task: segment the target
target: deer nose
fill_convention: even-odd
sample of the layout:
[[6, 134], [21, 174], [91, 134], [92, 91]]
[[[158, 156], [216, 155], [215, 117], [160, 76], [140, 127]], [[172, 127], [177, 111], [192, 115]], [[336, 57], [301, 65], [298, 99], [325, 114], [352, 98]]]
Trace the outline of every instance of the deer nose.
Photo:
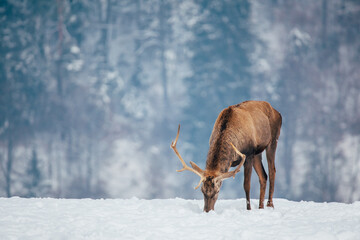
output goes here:
[[216, 199], [210, 198], [204, 198], [204, 211], [206, 212], [210, 212], [208, 211], [214, 210], [214, 206], [215, 206]]

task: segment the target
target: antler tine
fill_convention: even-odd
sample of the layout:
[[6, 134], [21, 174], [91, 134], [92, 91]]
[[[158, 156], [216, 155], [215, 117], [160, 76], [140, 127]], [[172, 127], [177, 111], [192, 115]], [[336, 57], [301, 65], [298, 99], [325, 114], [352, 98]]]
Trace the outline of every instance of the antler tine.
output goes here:
[[171, 148], [175, 148], [174, 147], [176, 148], [176, 146], [178, 139], [180, 131], [180, 125], [179, 123], [177, 134], [175, 141], [172, 141]]
[[[231, 142], [229, 143], [235, 151], [242, 159], [242, 160], [235, 170], [227, 172], [222, 174], [217, 177], [219, 179], [224, 179], [232, 177], [235, 178], [235, 175], [239, 172], [241, 167], [244, 163], [246, 158], [246, 155], [241, 153]], [[231, 167], [231, 162], [230, 165]]]
[[180, 125], [179, 123], [177, 134], [175, 141], [172, 142], [171, 147], [180, 160], [183, 166], [183, 168], [179, 170], [175, 170], [178, 172], [181, 172], [185, 170], [188, 170], [196, 174], [201, 178], [198, 185], [194, 188], [196, 189], [199, 187], [204, 180], [205, 179], [204, 175], [204, 171], [198, 167], [197, 166], [197, 165], [192, 162], [189, 162], [193, 165], [194, 164], [201, 172], [198, 171], [188, 166], [182, 158], [178, 151], [177, 150], [176, 146], [178, 139], [180, 131]]

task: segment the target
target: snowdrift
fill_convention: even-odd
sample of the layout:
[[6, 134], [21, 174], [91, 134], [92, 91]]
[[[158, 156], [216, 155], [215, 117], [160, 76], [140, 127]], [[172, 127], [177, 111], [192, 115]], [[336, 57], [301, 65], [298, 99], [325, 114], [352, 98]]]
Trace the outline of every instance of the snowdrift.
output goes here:
[[214, 211], [207, 213], [202, 212], [203, 200], [170, 199], [164, 200], [143, 200], [134, 198], [126, 200], [115, 199], [99, 200], [83, 199], [79, 200], [59, 199], [46, 199], [0, 198], [0, 233], [1, 239], [249, 239], [253, 240], [260, 239], [324, 239], [328, 240], [337, 239], [360, 239], [360, 201], [352, 204], [333, 203], [297, 202], [280, 199], [274, 199], [275, 209], [256, 209], [258, 201], [252, 200], [253, 211], [246, 211], [245, 199], [231, 200], [218, 200]]

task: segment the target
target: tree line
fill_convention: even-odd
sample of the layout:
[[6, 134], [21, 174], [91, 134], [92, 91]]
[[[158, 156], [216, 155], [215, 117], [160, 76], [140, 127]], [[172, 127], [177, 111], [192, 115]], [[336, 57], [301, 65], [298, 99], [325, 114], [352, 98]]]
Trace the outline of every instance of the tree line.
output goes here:
[[[205, 162], [209, 137], [216, 117], [223, 108], [250, 99], [267, 100], [282, 113], [284, 120], [277, 155], [277, 179], [275, 196], [296, 199], [350, 202], [360, 198], [360, 189], [355, 183], [359, 181], [360, 133], [359, 93], [360, 5], [356, 0], [307, 1], [221, 1], [123, 0], [65, 0], [49, 1], [1, 1], [0, 10], [0, 196], [103, 197], [199, 197], [200, 193], [192, 191], [194, 179], [190, 176], [179, 176], [174, 171], [179, 165], [169, 146], [176, 133], [178, 122], [183, 125], [178, 147], [186, 161]], [[224, 185], [224, 197], [243, 197], [238, 180]]]

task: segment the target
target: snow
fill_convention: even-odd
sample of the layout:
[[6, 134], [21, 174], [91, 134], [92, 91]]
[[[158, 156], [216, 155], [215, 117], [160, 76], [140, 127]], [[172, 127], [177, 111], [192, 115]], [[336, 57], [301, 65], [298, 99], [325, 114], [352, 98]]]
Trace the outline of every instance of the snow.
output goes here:
[[220, 200], [216, 203], [215, 210], [208, 213], [202, 212], [203, 200], [166, 199], [162, 200], [145, 200], [134, 198], [125, 200], [119, 199], [96, 200], [86, 199], [25, 199], [16, 197], [8, 199], [0, 197], [0, 233], [1, 239], [249, 239], [253, 240], [260, 239], [324, 239], [328, 240], [337, 239], [359, 239], [360, 233], [360, 201], [352, 204], [333, 203], [297, 202], [280, 199], [274, 199], [275, 209], [256, 209], [257, 200], [251, 200], [253, 210], [249, 211], [245, 210], [245, 199], [231, 200]]
[[300, 47], [303, 45], [308, 45], [311, 39], [310, 35], [308, 33], [300, 31], [298, 28], [295, 28], [290, 31], [290, 35], [294, 38], [296, 47], [297, 46]]

